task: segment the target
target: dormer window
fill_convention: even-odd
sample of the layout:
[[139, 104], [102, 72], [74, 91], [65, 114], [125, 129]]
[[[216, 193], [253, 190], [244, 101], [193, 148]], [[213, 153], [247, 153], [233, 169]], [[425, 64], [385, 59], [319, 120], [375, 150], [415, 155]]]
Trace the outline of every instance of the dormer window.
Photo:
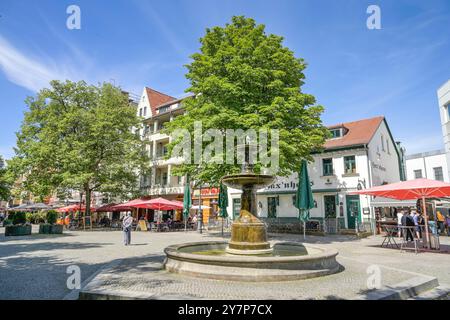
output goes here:
[[334, 129], [330, 129], [331, 135], [332, 135], [332, 139], [339, 138], [343, 136], [343, 132], [342, 128], [336, 128]]
[[163, 106], [165, 107], [160, 107], [159, 109], [159, 113], [163, 113], [169, 111], [170, 107], [171, 106]]

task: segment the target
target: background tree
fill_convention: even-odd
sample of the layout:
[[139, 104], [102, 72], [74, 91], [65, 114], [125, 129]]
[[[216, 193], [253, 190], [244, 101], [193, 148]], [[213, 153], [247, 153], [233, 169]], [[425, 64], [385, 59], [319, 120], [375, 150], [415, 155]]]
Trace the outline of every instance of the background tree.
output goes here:
[[[229, 129], [278, 129], [280, 142], [279, 157], [280, 170], [277, 175], [287, 175], [300, 169], [302, 158], [311, 160], [310, 154], [312, 150], [321, 148], [329, 131], [323, 126], [320, 117], [324, 107], [316, 105], [314, 96], [302, 92], [301, 87], [304, 83], [303, 69], [307, 66], [303, 59], [296, 58], [291, 50], [283, 46], [283, 38], [272, 34], [266, 35], [264, 25], [256, 25], [254, 20], [240, 16], [232, 18], [232, 23], [222, 27], [216, 27], [206, 30], [206, 35], [200, 39], [201, 45], [200, 52], [192, 55], [193, 61], [187, 66], [188, 72], [186, 76], [190, 81], [190, 87], [185, 91], [194, 93], [195, 97], [184, 101], [187, 113], [174, 119], [167, 127], [167, 132], [171, 133], [178, 128], [186, 128], [193, 134], [194, 121], [202, 121], [203, 130], [214, 128], [222, 130]], [[240, 165], [227, 165], [205, 164], [201, 167], [197, 165], [185, 164], [174, 169], [175, 174], [190, 174], [192, 179], [217, 184], [223, 175], [240, 171]], [[174, 140], [169, 147], [170, 153], [179, 140]]]
[[5, 163], [2, 156], [0, 156], [0, 202], [1, 200], [6, 201], [8, 201], [10, 197], [10, 191], [11, 185], [10, 180], [7, 173], [7, 169], [5, 165]]
[[149, 162], [139, 132], [141, 121], [136, 115], [136, 110], [130, 103], [127, 95], [119, 88], [107, 83], [96, 86], [87, 85], [84, 81], [76, 83], [68, 81], [64, 82], [52, 81], [51, 88], [41, 90], [35, 98], [29, 97], [26, 102], [29, 108], [25, 115], [20, 131], [17, 135], [16, 157], [11, 162], [16, 172], [25, 176], [23, 183], [24, 189], [43, 198], [56, 190], [75, 189], [85, 194], [86, 198], [87, 214], [89, 214], [92, 191], [108, 192], [115, 195], [126, 195], [137, 191], [139, 174], [145, 172]]

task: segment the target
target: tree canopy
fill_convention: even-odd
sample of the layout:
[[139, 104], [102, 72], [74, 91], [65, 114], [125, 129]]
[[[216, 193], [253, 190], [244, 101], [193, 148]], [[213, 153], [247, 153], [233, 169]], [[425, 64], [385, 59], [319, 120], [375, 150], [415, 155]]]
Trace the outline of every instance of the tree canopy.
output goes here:
[[5, 163], [2, 156], [0, 156], [0, 202], [1, 200], [5, 201], [9, 200], [10, 192], [10, 188], [11, 184], [10, 183], [10, 179], [8, 179], [7, 170], [5, 166]]
[[[278, 175], [286, 175], [300, 168], [302, 159], [311, 160], [310, 152], [321, 148], [329, 131], [323, 126], [320, 117], [324, 108], [316, 104], [315, 96], [301, 92], [301, 87], [304, 83], [304, 71], [306, 64], [303, 59], [295, 57], [293, 52], [283, 45], [283, 37], [266, 33], [264, 24], [257, 25], [253, 19], [237, 16], [232, 18], [232, 22], [224, 27], [216, 27], [206, 30], [206, 35], [200, 39], [201, 45], [200, 52], [193, 54], [191, 63], [187, 66], [190, 85], [186, 91], [194, 94], [195, 98], [185, 99], [184, 103], [187, 113], [177, 117], [167, 125], [167, 132], [171, 133], [183, 127], [193, 133], [194, 121], [202, 121], [203, 130], [211, 128], [220, 129], [223, 133], [227, 129], [279, 129], [279, 168]], [[217, 184], [223, 175], [241, 171], [238, 164], [206, 164], [201, 165], [189, 164], [182, 164], [173, 171], [177, 174], [188, 174], [207, 183]], [[175, 139], [168, 148], [170, 152], [179, 141]]]
[[138, 192], [138, 175], [147, 169], [148, 161], [139, 132], [141, 121], [136, 114], [136, 109], [129, 102], [128, 95], [119, 88], [107, 83], [98, 86], [88, 85], [84, 82], [52, 81], [50, 89], [43, 89], [34, 97], [29, 97], [26, 101], [29, 109], [25, 114], [20, 130], [17, 134], [16, 156], [10, 163], [17, 174], [24, 175], [23, 188], [37, 196], [44, 197], [55, 191], [65, 189], [74, 189], [85, 193], [87, 206], [89, 206], [91, 191], [109, 192], [113, 195], [124, 195]]

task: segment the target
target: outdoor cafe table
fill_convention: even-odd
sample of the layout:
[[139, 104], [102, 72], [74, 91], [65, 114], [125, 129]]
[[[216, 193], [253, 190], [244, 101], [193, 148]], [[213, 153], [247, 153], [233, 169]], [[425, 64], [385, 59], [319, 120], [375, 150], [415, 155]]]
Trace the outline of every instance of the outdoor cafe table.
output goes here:
[[[403, 251], [404, 248], [408, 248], [407, 246], [409, 242], [408, 241], [407, 235], [409, 232], [412, 236], [412, 241], [414, 244], [414, 250], [416, 254], [419, 252], [419, 244], [420, 240], [416, 234], [417, 226], [400, 226], [386, 225], [382, 225], [382, 227], [386, 233], [385, 239], [383, 241], [381, 247], [395, 247]], [[399, 233], [401, 233], [401, 242], [400, 247], [395, 239], [399, 237]]]
[[386, 234], [386, 235], [381, 245], [381, 247], [385, 247], [394, 246], [397, 248], [399, 248], [399, 246], [396, 241], [395, 238], [398, 236], [399, 228], [398, 226], [390, 225], [382, 225], [382, 227], [384, 230]]

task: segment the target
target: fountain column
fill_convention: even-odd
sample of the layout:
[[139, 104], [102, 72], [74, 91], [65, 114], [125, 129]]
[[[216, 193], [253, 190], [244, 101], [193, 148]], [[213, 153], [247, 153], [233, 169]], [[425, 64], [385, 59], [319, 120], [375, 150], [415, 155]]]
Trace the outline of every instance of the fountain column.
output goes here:
[[271, 253], [272, 249], [267, 239], [266, 225], [257, 218], [257, 212], [256, 193], [257, 189], [262, 188], [273, 183], [275, 176], [255, 174], [253, 171], [253, 166], [249, 162], [249, 145], [245, 144], [245, 160], [241, 174], [230, 175], [222, 178], [222, 182], [229, 187], [242, 190], [241, 199], [241, 208], [239, 217], [232, 223], [231, 232], [231, 240], [227, 249], [226, 249], [229, 254], [254, 255]]

